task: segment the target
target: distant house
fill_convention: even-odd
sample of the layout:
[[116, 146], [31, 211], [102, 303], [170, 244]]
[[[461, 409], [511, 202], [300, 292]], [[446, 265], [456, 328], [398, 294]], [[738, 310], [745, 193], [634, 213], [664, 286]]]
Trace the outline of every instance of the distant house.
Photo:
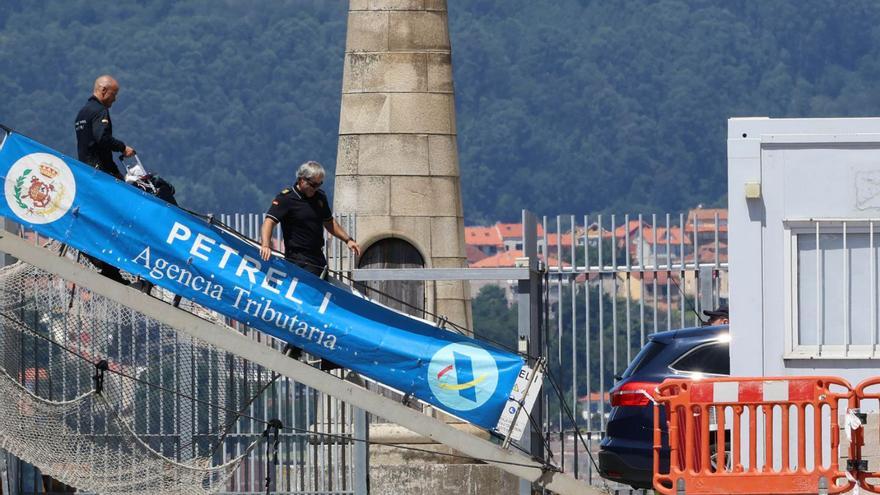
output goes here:
[[466, 255], [469, 267], [475, 263], [490, 256], [491, 255], [487, 254], [477, 246], [466, 244]]
[[714, 209], [697, 208], [689, 211], [684, 228], [685, 235], [693, 241], [695, 236], [695, 242], [698, 247], [715, 243], [717, 237], [719, 242], [723, 242], [726, 246], [727, 242], [728, 224], [728, 214], [727, 209], [714, 208]]
[[[525, 254], [520, 250], [512, 250], [508, 251], [501, 251], [492, 256], [485, 257], [474, 262], [469, 262], [469, 267], [474, 268], [499, 268], [514, 267], [518, 258], [522, 258]], [[472, 297], [476, 296], [481, 288], [487, 285], [496, 285], [504, 289], [508, 303], [513, 303], [516, 292], [517, 280], [499, 280], [497, 281], [470, 281]], [[560, 262], [554, 258], [550, 258], [548, 263], [557, 264]], [[570, 266], [570, 264], [563, 262], [564, 267]], [[538, 258], [544, 259], [543, 255]]]
[[[521, 223], [500, 223], [500, 222], [494, 225], [502, 239], [505, 250], [523, 250], [523, 227]], [[544, 234], [543, 227], [539, 224], [537, 228], [537, 235], [540, 241]]]
[[[571, 232], [561, 234], [555, 233], [548, 233], [546, 236], [546, 253], [564, 258], [571, 259], [571, 252], [572, 248], [583, 244], [581, 236], [576, 239], [581, 242], [575, 241], [576, 236]], [[544, 254], [544, 250], [539, 248], [539, 254]], [[539, 244], [543, 245], [543, 239], [539, 239]]]
[[[603, 292], [633, 299], [671, 295], [675, 298], [679, 293], [678, 285], [690, 294], [695, 290], [693, 274], [683, 277], [679, 272], [683, 269], [693, 271], [697, 262], [704, 268], [708, 265], [727, 263], [727, 211], [723, 209], [708, 209], [699, 207], [691, 210], [685, 215], [670, 217], [648, 217], [652, 221], [656, 220], [658, 225], [653, 225], [643, 217], [624, 221], [619, 224], [603, 221], [601, 226], [598, 222], [561, 232], [545, 232], [543, 225], [538, 224], [538, 253], [541, 259], [547, 258], [551, 270], [578, 265], [578, 271], [583, 271], [584, 255], [588, 252], [594, 271], [598, 262], [597, 256], [601, 241], [605, 244], [600, 265], [606, 268], [615, 265], [619, 271], [614, 278], [617, 284], [607, 277], [601, 285]], [[470, 267], [512, 267], [522, 254], [523, 238], [522, 223], [498, 223], [492, 226], [465, 227], [466, 250]], [[725, 275], [719, 282], [722, 295], [727, 295], [727, 280]], [[506, 285], [499, 282], [472, 284], [475, 295], [480, 287], [487, 284]], [[589, 278], [581, 272], [576, 280], [579, 284]], [[588, 276], [591, 281], [598, 281], [598, 274], [593, 272]], [[625, 268], [632, 270], [628, 278]]]
[[655, 228], [649, 227], [642, 230], [643, 237], [639, 238], [639, 246], [633, 246], [632, 254], [633, 264], [661, 268], [666, 268], [678, 263], [692, 253], [692, 245], [691, 238], [684, 234], [680, 226], [670, 226], [669, 228], [663, 227]]
[[[500, 223], [490, 226], [471, 226], [465, 227], [465, 241], [469, 266], [481, 260], [495, 255], [500, 252], [514, 250], [523, 251], [523, 231], [522, 224], [516, 223]], [[543, 228], [539, 224], [538, 228], [539, 244], [539, 253], [543, 253]]]
[[486, 256], [492, 256], [504, 249], [504, 244], [501, 236], [498, 230], [495, 226], [486, 227], [476, 226], [465, 228], [465, 241], [466, 245], [475, 249]]
[[[516, 266], [516, 260], [524, 256], [523, 250], [512, 250], [500, 252], [493, 256], [485, 258], [469, 266], [472, 268], [491, 268], [512, 267]], [[549, 258], [548, 263], [552, 265], [558, 265], [560, 260], [553, 258]], [[571, 267], [569, 263], [563, 262], [562, 267]], [[543, 255], [538, 257], [543, 260]]]

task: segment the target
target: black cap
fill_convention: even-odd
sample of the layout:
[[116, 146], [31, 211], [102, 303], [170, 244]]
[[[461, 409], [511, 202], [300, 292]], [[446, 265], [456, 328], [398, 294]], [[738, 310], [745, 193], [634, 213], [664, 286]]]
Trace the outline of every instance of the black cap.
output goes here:
[[724, 317], [729, 319], [729, 310], [728, 306], [724, 305], [717, 308], [713, 310], [704, 310], [703, 314], [710, 318]]

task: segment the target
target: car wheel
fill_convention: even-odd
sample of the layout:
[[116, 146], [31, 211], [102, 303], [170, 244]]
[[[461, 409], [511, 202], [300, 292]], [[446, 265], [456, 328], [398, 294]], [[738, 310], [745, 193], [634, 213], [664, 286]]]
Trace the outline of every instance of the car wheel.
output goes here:
[[[710, 464], [712, 472], [718, 472], [718, 456], [716, 443], [714, 442], [709, 445], [710, 451]], [[724, 454], [724, 465], [723, 472], [732, 472], [733, 468], [733, 461], [731, 457], [731, 453], [729, 443], [726, 443]]]

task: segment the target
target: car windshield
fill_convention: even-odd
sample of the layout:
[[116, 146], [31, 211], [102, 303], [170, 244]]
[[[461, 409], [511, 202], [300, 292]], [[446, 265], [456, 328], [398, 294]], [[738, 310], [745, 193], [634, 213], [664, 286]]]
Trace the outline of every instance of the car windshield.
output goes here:
[[627, 378], [640, 369], [644, 364], [648, 362], [661, 352], [665, 346], [665, 344], [650, 340], [639, 352], [632, 361], [621, 376], [623, 378]]

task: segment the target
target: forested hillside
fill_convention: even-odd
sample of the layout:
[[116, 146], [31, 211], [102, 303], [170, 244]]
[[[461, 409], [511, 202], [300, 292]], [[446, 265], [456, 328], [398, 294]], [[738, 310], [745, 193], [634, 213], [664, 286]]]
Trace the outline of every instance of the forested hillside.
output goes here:
[[[613, 211], [618, 213], [679, 211], [698, 203], [721, 206], [726, 200], [726, 119], [731, 116], [762, 115], [777, 117], [880, 116], [880, 93], [873, 89], [880, 73], [880, 3], [868, 0], [834, 1], [578, 0], [449, 0], [465, 212], [468, 222], [515, 219], [523, 206], [544, 214]], [[119, 0], [99, 4], [90, 0], [4, 1], [0, 5], [0, 121], [67, 153], [74, 153], [73, 116], [88, 96], [94, 76], [109, 71], [121, 81], [122, 90], [112, 112], [117, 135], [138, 149], [146, 164], [177, 184], [179, 200], [187, 207], [216, 212], [265, 210], [268, 199], [290, 179], [296, 163], [315, 158], [332, 169], [335, 161], [347, 3], [339, 0]]]

